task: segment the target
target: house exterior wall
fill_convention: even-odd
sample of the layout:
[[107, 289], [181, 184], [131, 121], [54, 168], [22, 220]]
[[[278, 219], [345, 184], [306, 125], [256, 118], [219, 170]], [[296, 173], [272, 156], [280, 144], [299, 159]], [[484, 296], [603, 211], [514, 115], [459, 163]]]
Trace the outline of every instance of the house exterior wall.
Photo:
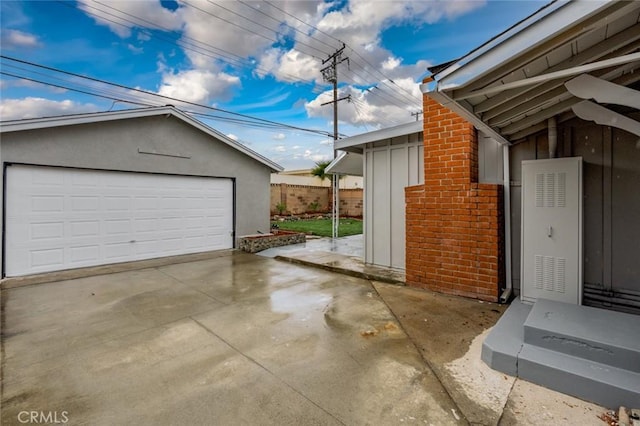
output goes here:
[[473, 126], [457, 115], [425, 95], [424, 100], [424, 184], [406, 188], [406, 279], [407, 285], [496, 302], [503, 284], [504, 270], [503, 247], [502, 185], [478, 183], [478, 141], [476, 132]]
[[135, 118], [107, 122], [4, 133], [0, 142], [0, 160], [4, 166], [8, 163], [16, 163], [94, 169], [231, 178], [235, 179], [235, 212], [236, 236], [269, 231], [269, 198], [268, 183], [271, 170], [263, 164], [172, 116], [162, 116]]
[[365, 189], [364, 200], [365, 204], [364, 221], [365, 263], [401, 269], [405, 269], [405, 211], [404, 188], [424, 182], [423, 145], [419, 132], [365, 144], [363, 151]]
[[[640, 240], [640, 224], [636, 218], [640, 216], [640, 153], [637, 144], [637, 137], [624, 131], [575, 118], [558, 124], [558, 138], [557, 157], [579, 156], [583, 158], [583, 213], [584, 217], [583, 236], [583, 304], [609, 308], [619, 302], [615, 309], [631, 312], [638, 312], [637, 294], [640, 294], [640, 266], [637, 247]], [[510, 147], [510, 163], [512, 283], [516, 294], [520, 294], [521, 246], [521, 161], [549, 158], [547, 132], [540, 132]], [[632, 119], [640, 120], [640, 113], [630, 115]], [[637, 307], [626, 306], [625, 298]]]

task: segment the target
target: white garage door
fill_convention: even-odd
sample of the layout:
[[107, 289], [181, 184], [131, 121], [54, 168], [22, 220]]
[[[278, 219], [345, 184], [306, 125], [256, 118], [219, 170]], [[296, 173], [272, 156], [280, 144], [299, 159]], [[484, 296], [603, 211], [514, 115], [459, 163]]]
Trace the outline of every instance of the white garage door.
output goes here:
[[36, 166], [13, 165], [8, 167], [6, 177], [5, 276], [16, 276], [82, 267], [229, 248], [233, 248], [233, 183], [227, 179], [72, 169]]

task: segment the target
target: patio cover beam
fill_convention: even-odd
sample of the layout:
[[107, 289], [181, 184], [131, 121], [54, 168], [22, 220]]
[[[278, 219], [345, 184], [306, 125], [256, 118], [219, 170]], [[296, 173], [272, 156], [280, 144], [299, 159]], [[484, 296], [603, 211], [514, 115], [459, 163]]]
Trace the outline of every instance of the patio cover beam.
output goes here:
[[583, 101], [576, 104], [571, 108], [575, 114], [583, 120], [592, 121], [598, 124], [608, 126], [615, 127], [627, 131], [640, 137], [640, 122], [637, 121], [589, 101]]
[[640, 52], [638, 52], [605, 60], [566, 69], [512, 82], [475, 91], [453, 98], [454, 101], [459, 101], [482, 95], [488, 95], [505, 91], [506, 90], [529, 86], [535, 84], [557, 79], [564, 78], [605, 68], [631, 63], [636, 61], [640, 61]]
[[609, 103], [627, 106], [640, 110], [640, 92], [620, 85], [585, 74], [583, 74], [565, 83], [567, 90], [576, 96], [582, 99], [593, 99], [599, 103]]

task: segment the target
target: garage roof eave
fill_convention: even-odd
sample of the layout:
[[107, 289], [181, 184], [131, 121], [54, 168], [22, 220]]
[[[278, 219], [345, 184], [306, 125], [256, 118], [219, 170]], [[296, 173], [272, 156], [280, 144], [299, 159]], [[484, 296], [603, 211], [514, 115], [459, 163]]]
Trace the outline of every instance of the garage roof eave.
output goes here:
[[349, 150], [355, 147], [378, 141], [415, 133], [419, 133], [423, 132], [423, 121], [415, 121], [412, 122], [392, 127], [378, 130], [338, 140], [334, 143], [334, 148], [338, 150]]
[[274, 172], [283, 171], [283, 167], [201, 122], [173, 106], [160, 106], [147, 108], [91, 113], [27, 119], [0, 122], [0, 134], [22, 131], [66, 126], [114, 121], [123, 119], [138, 118], [163, 115], [173, 116], [183, 121], [226, 144], [261, 163]]

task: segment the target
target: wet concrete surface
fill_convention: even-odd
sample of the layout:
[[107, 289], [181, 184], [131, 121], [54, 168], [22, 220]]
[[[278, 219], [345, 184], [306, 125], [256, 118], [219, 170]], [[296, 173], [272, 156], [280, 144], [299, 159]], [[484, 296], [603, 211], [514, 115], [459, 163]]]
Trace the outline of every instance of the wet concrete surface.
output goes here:
[[603, 424], [599, 416], [607, 409], [564, 394], [559, 393], [491, 369], [481, 359], [481, 347], [485, 337], [505, 310], [507, 306], [465, 298], [441, 294], [414, 288], [396, 286], [373, 281], [374, 287], [393, 313], [404, 330], [420, 351], [426, 363], [443, 385], [469, 423], [476, 425], [498, 425], [502, 426], [525, 425], [577, 424], [599, 426]]
[[20, 424], [20, 412], [32, 411], [68, 419], [67, 424], [306, 424], [423, 424], [428, 425], [467, 424], [466, 419], [387, 305], [370, 281], [234, 251], [210, 259], [112, 274], [6, 289], [2, 290], [2, 424]]
[[329, 238], [319, 238], [309, 239], [304, 243], [272, 248], [258, 253], [259, 255], [306, 266], [312, 266], [331, 271], [366, 279], [401, 285], [405, 285], [405, 274], [403, 270], [367, 264], [363, 261], [364, 253], [363, 247], [364, 243], [362, 234], [333, 239]]

